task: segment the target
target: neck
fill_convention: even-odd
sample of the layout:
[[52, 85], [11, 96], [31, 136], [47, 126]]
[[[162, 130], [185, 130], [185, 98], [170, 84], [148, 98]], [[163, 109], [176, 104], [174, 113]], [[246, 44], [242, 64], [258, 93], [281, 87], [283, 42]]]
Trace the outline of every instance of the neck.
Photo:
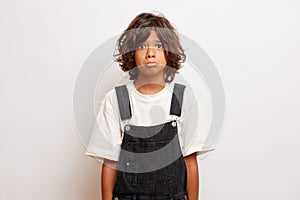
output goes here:
[[141, 79], [137, 79], [139, 80], [135, 80], [134, 83], [135, 88], [141, 93], [144, 94], [154, 94], [160, 92], [163, 88], [164, 90], [165, 85], [165, 81], [163, 80], [158, 80], [154, 81], [153, 79], [152, 81]]

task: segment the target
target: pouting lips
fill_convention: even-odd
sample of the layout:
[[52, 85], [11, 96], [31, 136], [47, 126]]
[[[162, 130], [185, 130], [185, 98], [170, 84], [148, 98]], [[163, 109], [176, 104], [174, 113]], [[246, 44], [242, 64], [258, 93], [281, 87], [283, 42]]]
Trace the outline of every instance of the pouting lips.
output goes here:
[[155, 62], [147, 62], [149, 63], [145, 64], [145, 66], [150, 67], [156, 66], [158, 64]]

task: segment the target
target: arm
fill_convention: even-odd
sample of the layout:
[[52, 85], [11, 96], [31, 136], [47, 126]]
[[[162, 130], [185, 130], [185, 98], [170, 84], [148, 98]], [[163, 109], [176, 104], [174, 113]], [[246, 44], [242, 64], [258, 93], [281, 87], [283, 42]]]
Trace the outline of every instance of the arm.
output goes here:
[[104, 161], [102, 169], [101, 188], [102, 192], [102, 200], [112, 200], [113, 191], [115, 182], [115, 178], [117, 173], [116, 166], [117, 168], [117, 162], [112, 160], [104, 159]]
[[198, 166], [196, 156], [198, 154], [194, 153], [185, 157], [184, 157], [187, 168], [187, 186], [188, 200], [198, 200], [199, 179], [198, 176]]

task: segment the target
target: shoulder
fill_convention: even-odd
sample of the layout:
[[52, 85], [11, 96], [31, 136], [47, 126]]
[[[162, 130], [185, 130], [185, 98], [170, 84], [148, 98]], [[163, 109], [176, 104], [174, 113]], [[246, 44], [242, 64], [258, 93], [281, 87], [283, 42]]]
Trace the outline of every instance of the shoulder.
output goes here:
[[171, 87], [175, 88], [174, 87], [175, 84], [179, 84], [184, 86], [183, 100], [182, 107], [183, 111], [184, 111], [196, 106], [197, 104], [196, 97], [193, 91], [193, 90], [190, 85], [184, 82], [176, 82], [171, 85]]
[[104, 104], [109, 105], [109, 104], [113, 105], [117, 105], [118, 102], [117, 97], [117, 93], [116, 88], [120, 87], [121, 86], [125, 86], [124, 89], [127, 89], [128, 93], [131, 94], [133, 90], [132, 87], [133, 86], [129, 83], [124, 84], [118, 85], [115, 86], [107, 92], [106, 93], [102, 99], [101, 102], [101, 104]]
[[101, 103], [112, 102], [110, 101], [114, 98], [115, 94], [115, 88], [111, 89], [105, 94], [105, 95], [101, 102]]
[[103, 106], [109, 106], [113, 107], [115, 106], [117, 102], [117, 98], [116, 91], [115, 87], [111, 89], [107, 92], [106, 92], [104, 96], [101, 100], [100, 104]]

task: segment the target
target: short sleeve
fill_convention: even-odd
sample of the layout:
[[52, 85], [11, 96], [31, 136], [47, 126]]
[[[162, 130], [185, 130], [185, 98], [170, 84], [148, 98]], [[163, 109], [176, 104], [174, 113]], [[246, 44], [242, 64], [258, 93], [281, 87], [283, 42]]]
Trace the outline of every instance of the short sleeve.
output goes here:
[[115, 97], [114, 95], [116, 90], [112, 90], [106, 94], [104, 98], [101, 102], [99, 110], [97, 114], [96, 121], [93, 130], [85, 155], [93, 157], [97, 159], [102, 159], [104, 158], [116, 161], [118, 161], [120, 150], [121, 140], [121, 131], [120, 124], [118, 116], [118, 110], [113, 108], [118, 108], [116, 104]]
[[204, 106], [200, 101], [195, 99], [194, 95], [191, 91], [187, 89], [184, 100], [183, 105], [182, 116], [180, 120], [181, 124], [181, 130], [180, 130], [182, 138], [183, 148], [183, 156], [187, 156], [193, 153], [197, 153], [198, 155], [214, 150], [205, 146], [205, 142], [208, 134], [209, 121], [208, 117], [205, 112], [201, 109]]

